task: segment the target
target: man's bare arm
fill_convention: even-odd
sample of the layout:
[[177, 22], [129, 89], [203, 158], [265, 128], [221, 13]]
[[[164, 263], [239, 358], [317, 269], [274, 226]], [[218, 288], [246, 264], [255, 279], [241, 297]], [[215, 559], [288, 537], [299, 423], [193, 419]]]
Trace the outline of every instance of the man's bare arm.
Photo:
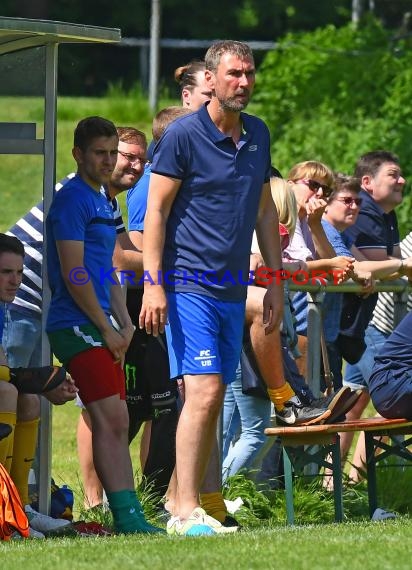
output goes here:
[[161, 283], [162, 261], [167, 220], [173, 203], [181, 184], [180, 180], [152, 173], [150, 182], [147, 209], [145, 220], [145, 229], [143, 239], [143, 253], [144, 269], [150, 277], [144, 284], [145, 289], [139, 321], [139, 326], [155, 336], [164, 331], [167, 317], [167, 305], [165, 293]]

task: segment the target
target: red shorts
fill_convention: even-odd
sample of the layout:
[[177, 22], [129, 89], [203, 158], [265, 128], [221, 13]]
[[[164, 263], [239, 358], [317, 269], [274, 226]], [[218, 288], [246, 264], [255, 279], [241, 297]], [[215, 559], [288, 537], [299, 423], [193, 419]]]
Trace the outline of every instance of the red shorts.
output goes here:
[[122, 400], [125, 400], [125, 377], [119, 361], [115, 361], [111, 352], [106, 347], [96, 347], [83, 351], [72, 357], [68, 363], [67, 367], [75, 383], [79, 390], [79, 395], [84, 405], [118, 394]]

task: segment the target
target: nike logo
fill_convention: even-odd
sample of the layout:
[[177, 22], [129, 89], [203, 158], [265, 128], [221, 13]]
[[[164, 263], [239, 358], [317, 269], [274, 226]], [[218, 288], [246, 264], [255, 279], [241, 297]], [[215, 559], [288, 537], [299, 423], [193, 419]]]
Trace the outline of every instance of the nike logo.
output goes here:
[[33, 462], [34, 460], [34, 458], [24, 458], [24, 462]]
[[129, 514], [134, 514], [136, 512], [135, 508], [131, 508], [129, 511]]

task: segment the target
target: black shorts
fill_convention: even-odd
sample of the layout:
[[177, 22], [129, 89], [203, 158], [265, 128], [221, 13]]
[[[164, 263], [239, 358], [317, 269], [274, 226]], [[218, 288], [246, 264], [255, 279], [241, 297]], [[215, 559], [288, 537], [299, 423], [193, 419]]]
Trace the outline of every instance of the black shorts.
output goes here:
[[126, 355], [124, 369], [126, 381], [126, 400], [129, 412], [129, 442], [133, 439], [139, 430], [141, 425], [144, 421], [156, 419], [160, 414], [166, 414], [176, 409], [176, 401], [177, 393], [176, 382], [170, 380], [169, 365], [165, 335], [154, 337], [146, 333], [145, 329], [139, 329], [138, 322], [142, 302], [143, 290], [127, 289], [127, 308], [136, 329]]

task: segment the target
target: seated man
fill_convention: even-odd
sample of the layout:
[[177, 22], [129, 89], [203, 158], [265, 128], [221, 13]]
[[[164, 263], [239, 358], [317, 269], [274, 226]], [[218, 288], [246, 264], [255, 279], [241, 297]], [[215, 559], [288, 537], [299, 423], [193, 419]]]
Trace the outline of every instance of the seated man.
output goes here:
[[[38, 397], [28, 391], [42, 393], [55, 403], [62, 403], [75, 398], [76, 390], [73, 380], [66, 376], [65, 370], [55, 367], [48, 367], [32, 369], [10, 369], [2, 346], [0, 346], [0, 423], [10, 428], [4, 431], [0, 444], [0, 462], [11, 475], [17, 487], [31, 525], [30, 536], [44, 539], [44, 533], [68, 525], [70, 521], [56, 520], [36, 512], [29, 506], [28, 489], [28, 476], [33, 460], [37, 437], [37, 429], [40, 412]], [[4, 303], [12, 301], [21, 283], [23, 267], [24, 248], [19, 239], [0, 233], [0, 339], [3, 333], [4, 317]], [[22, 399], [26, 405], [21, 404]]]
[[375, 364], [368, 382], [369, 391], [373, 403], [377, 411], [385, 418], [403, 418], [412, 419], [412, 341], [410, 332], [412, 324], [412, 312], [409, 312], [388, 338], [375, 359]]

